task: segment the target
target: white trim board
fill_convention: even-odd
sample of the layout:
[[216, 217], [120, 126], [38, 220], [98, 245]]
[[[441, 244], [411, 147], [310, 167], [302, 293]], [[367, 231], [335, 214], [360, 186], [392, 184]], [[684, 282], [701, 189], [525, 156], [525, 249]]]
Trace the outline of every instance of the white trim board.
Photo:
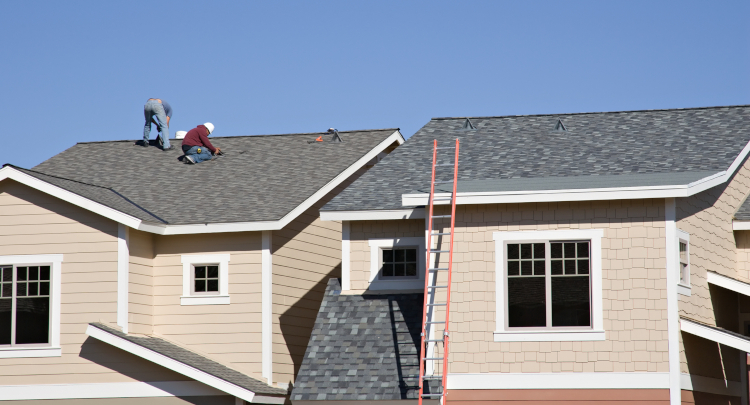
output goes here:
[[743, 383], [735, 381], [712, 378], [701, 376], [682, 373], [680, 378], [681, 380], [681, 389], [685, 390], [703, 392], [721, 395], [734, 396], [742, 396], [743, 392]]
[[665, 389], [669, 387], [669, 373], [663, 372], [569, 372], [565, 373], [448, 373], [448, 390], [495, 389]]
[[678, 234], [676, 224], [676, 206], [674, 198], [666, 198], [665, 203], [665, 252], [666, 256], [665, 265], [667, 288], [667, 300], [668, 354], [670, 401], [670, 405], [681, 405], [681, 394], [679, 340], [678, 288], [679, 280], [678, 275], [679, 265]]
[[261, 294], [261, 346], [262, 376], [266, 379], [268, 384], [273, 384], [273, 299], [272, 290], [273, 286], [272, 279], [272, 231], [262, 231], [261, 270], [261, 285], [262, 289]]
[[351, 289], [351, 252], [350, 229], [350, 221], [342, 221], [342, 287], [341, 285], [343, 291], [347, 291]]
[[88, 325], [86, 332], [87, 335], [157, 364], [233, 396], [243, 399], [249, 402], [254, 402], [255, 393], [251, 391], [241, 387], [185, 364], [159, 353], [109, 333], [92, 325]]
[[750, 340], [741, 338], [728, 333], [717, 330], [696, 322], [684, 318], [680, 320], [680, 329], [684, 332], [715, 342], [734, 348], [743, 352], [750, 352]]
[[732, 224], [733, 224], [733, 230], [750, 230], [750, 221], [744, 221], [734, 220]]
[[118, 241], [117, 264], [117, 325], [121, 327], [123, 333], [128, 333], [129, 319], [129, 262], [130, 258], [129, 249], [129, 228], [118, 222]]
[[421, 219], [425, 218], [425, 208], [411, 208], [409, 209], [385, 210], [353, 211], [320, 211], [320, 217], [322, 221], [342, 221], [365, 220], [387, 220], [410, 219]]
[[748, 296], [750, 296], [750, 284], [710, 271], [707, 271], [707, 282], [732, 291]]
[[45, 193], [51, 195], [127, 226], [131, 228], [155, 234], [166, 235], [237, 232], [272, 230], [280, 230], [308, 209], [314, 204], [375, 158], [393, 143], [403, 144], [405, 140], [397, 129], [387, 138], [317, 191], [279, 220], [230, 223], [192, 224], [184, 225], [163, 225], [155, 223], [149, 223], [66, 190], [48, 183], [22, 172], [11, 166], [7, 166], [0, 169], [0, 180], [11, 179]]

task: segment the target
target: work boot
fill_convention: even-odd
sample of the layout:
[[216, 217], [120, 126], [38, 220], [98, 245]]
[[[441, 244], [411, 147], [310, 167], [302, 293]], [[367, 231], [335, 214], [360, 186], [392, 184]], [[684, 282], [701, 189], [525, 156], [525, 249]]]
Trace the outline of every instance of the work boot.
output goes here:
[[187, 156], [187, 154], [184, 158], [185, 163], [190, 164], [195, 164], [195, 163], [194, 159], [190, 156]]
[[162, 147], [162, 150], [165, 151], [173, 150], [176, 148], [172, 145], [169, 146], [171, 147], [165, 148]]

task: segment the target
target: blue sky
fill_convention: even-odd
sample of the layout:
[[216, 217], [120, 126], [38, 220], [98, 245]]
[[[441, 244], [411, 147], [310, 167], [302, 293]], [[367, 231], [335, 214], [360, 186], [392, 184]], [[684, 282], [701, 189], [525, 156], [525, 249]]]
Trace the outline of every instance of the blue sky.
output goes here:
[[0, 16], [0, 112], [5, 150], [0, 161], [30, 168], [78, 142], [141, 138], [143, 122], [143, 105], [148, 97], [162, 97], [174, 107], [171, 131], [188, 130], [208, 120], [216, 124], [215, 136], [286, 133], [399, 127], [408, 138], [432, 117], [556, 113], [750, 104], [750, 1], [449, 1], [387, 1], [368, 2], [336, 1], [231, 1], [126, 1], [4, 2]]

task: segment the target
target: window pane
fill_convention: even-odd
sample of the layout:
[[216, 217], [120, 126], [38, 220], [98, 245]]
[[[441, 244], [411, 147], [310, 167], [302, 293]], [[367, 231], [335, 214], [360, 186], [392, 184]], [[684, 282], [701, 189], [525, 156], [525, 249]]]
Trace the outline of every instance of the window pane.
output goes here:
[[1, 296], [4, 297], [12, 297], [12, 283], [2, 284], [2, 291]]
[[195, 269], [195, 278], [205, 278], [206, 276], [206, 267], [204, 266], [196, 266]]
[[589, 274], [589, 260], [579, 260], [578, 263], [578, 274]]
[[41, 266], [40, 269], [40, 280], [50, 280], [50, 266]]
[[17, 293], [16, 291], [17, 296], [26, 296], [26, 292], [27, 288], [26, 289], [27, 284], [25, 283], [18, 283], [17, 286]]
[[12, 267], [1, 268], [2, 272], [2, 281], [7, 282], [13, 281], [12, 280]]
[[38, 283], [34, 282], [32, 282], [28, 284], [28, 295], [30, 296], [34, 296], [38, 295]]
[[575, 258], [575, 243], [564, 243], [564, 257], [567, 258]]
[[508, 251], [508, 259], [519, 259], [519, 245], [517, 244], [509, 244], [507, 245]]
[[49, 296], [42, 298], [20, 298], [16, 300], [17, 309], [16, 312], [16, 331], [15, 344], [44, 343], [49, 343]]
[[207, 291], [213, 292], [217, 292], [219, 291], [218, 284], [218, 280], [208, 280], [207, 285]]
[[393, 251], [391, 250], [383, 250], [383, 262], [393, 262]]
[[390, 277], [394, 275], [394, 273], [393, 264], [384, 264], [382, 274], [384, 275], [382, 276]]
[[578, 254], [578, 258], [585, 258], [589, 257], [589, 242], [579, 242], [578, 244], [577, 242]]
[[536, 260], [538, 261], [534, 261], [534, 275], [545, 275], [545, 262], [541, 260]]
[[565, 260], [565, 273], [566, 275], [571, 274], [576, 274], [576, 266], [575, 268], [576, 261], [574, 260]]
[[416, 263], [407, 263], [406, 266], [406, 276], [416, 276], [417, 274], [417, 272]]
[[546, 323], [545, 279], [542, 277], [531, 277], [527, 278], [508, 278], [508, 305], [509, 327], [544, 327]]
[[554, 275], [562, 275], [563, 273], [563, 261], [561, 260], [552, 260], [551, 263], [551, 274]]
[[12, 299], [0, 299], [0, 345], [9, 345], [11, 342], [11, 329], [12, 313], [11, 315], [12, 307]]
[[48, 282], [41, 282], [40, 285], [40, 295], [49, 295], [49, 287], [50, 283]]
[[207, 277], [212, 278], [217, 278], [219, 277], [218, 272], [218, 266], [208, 266], [207, 269]]
[[589, 286], [589, 276], [573, 276], [571, 277], [556, 277], [552, 278], [551, 290], [552, 304], [552, 326], [591, 326], [590, 317]]
[[406, 250], [406, 261], [411, 262], [416, 262], [416, 249], [410, 249]]
[[531, 259], [532, 257], [532, 245], [530, 244], [521, 244], [521, 258], [524, 259]]
[[27, 276], [27, 268], [25, 267], [17, 267], [17, 280], [20, 281], [25, 281]]
[[552, 243], [550, 244], [551, 248], [551, 258], [555, 259], [556, 258], [562, 258], [562, 243]]
[[395, 263], [394, 266], [394, 276], [401, 276], [401, 277], [405, 275], [405, 265], [402, 263]]
[[405, 260], [405, 251], [403, 250], [395, 250], [395, 262], [404, 262]]
[[33, 267], [29, 267], [28, 270], [28, 279], [31, 280], [38, 280], [39, 278], [39, 268], [35, 266]]
[[522, 261], [521, 264], [521, 274], [524, 275], [532, 275], [532, 262], [530, 261]]
[[519, 262], [515, 261], [512, 261], [508, 262], [508, 275], [511, 276], [515, 276], [519, 275]]
[[541, 258], [545, 258], [545, 244], [543, 243], [536, 243], [538, 244], [534, 244], [534, 258], [538, 258], [537, 259]]
[[206, 290], [206, 281], [204, 280], [195, 280], [195, 291], [198, 292], [205, 292]]

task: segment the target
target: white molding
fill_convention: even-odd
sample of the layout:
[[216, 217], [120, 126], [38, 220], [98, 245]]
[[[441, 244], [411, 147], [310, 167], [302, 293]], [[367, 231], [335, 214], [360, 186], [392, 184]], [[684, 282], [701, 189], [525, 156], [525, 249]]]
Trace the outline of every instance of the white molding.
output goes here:
[[262, 315], [261, 335], [262, 341], [262, 376], [266, 379], [268, 384], [273, 384], [273, 314], [272, 275], [273, 271], [272, 262], [272, 231], [262, 231], [262, 250], [261, 254], [262, 264], [261, 274], [262, 292], [262, 301], [261, 305]]
[[[676, 237], [677, 239], [675, 243], [678, 243], [678, 247], [680, 241], [684, 241], [687, 246], [687, 270], [687, 282], [683, 283], [678, 280], [677, 293], [681, 295], [691, 296], [691, 273], [692, 269], [690, 263], [690, 254], [691, 250], [690, 243], [690, 234], [687, 232], [676, 228]], [[677, 251], [678, 256], [677, 259], [678, 270], [682, 271], [679, 267], [681, 262], [679, 256], [679, 248]]]
[[[682, 390], [696, 391], [714, 394], [732, 396], [742, 396], [744, 391], [743, 388], [743, 384], [740, 382], [728, 380], [712, 378], [684, 373], [681, 373], [680, 377]], [[741, 355], [746, 357], [746, 353], [740, 353]]]
[[[602, 278], [602, 264], [601, 241], [604, 235], [604, 229], [581, 229], [577, 230], [553, 230], [531, 231], [492, 232], [495, 243], [496, 312], [495, 341], [551, 341], [554, 336], [559, 337], [561, 341], [580, 340], [601, 340], [604, 335]], [[505, 253], [504, 244], [508, 242], [521, 242], [528, 240], [591, 240], [591, 310], [592, 328], [584, 331], [571, 330], [521, 331], [511, 330], [506, 332], [505, 311], [506, 306], [505, 291]], [[545, 335], [551, 336], [547, 339]]]
[[355, 211], [320, 211], [320, 217], [322, 221], [342, 221], [365, 220], [387, 220], [410, 219], [420, 219], [425, 218], [425, 208], [413, 208], [411, 209], [383, 210]]
[[350, 221], [342, 221], [342, 290], [347, 291], [351, 289], [351, 253], [350, 230]]
[[177, 396], [211, 396], [226, 395], [225, 393], [196, 381], [164, 381], [160, 382], [81, 383], [71, 384], [4, 385], [0, 385], [0, 399], [5, 400], [42, 400], [65, 399], [108, 398], [166, 397]]
[[750, 284], [710, 271], [706, 272], [707, 276], [707, 281], [709, 284], [713, 284], [744, 295], [750, 296]]
[[681, 331], [715, 342], [737, 349], [743, 352], [750, 352], [750, 340], [741, 338], [731, 334], [717, 330], [696, 322], [684, 318], [679, 320], [679, 326]]
[[[529, 190], [486, 192], [457, 192], [456, 205], [477, 204], [519, 203], [542, 202], [616, 200], [674, 198], [691, 196], [723, 183], [728, 180], [733, 172], [725, 171], [716, 173], [688, 184], [655, 186], [625, 187], [578, 189], [548, 190]], [[428, 193], [416, 193], [412, 194], [402, 194], [402, 206], [419, 206], [428, 204]], [[450, 193], [435, 193], [435, 205], [442, 205], [449, 204]]]
[[0, 358], [46, 357], [57, 357], [61, 356], [60, 332], [61, 308], [61, 285], [63, 254], [43, 254], [41, 255], [12, 255], [0, 256], [0, 265], [39, 264], [47, 264], [51, 265], [50, 298], [50, 342], [49, 346], [37, 347], [29, 347], [19, 346], [4, 348], [0, 351]]
[[[199, 254], [195, 255], [181, 255], [181, 262], [183, 266], [183, 294], [180, 298], [181, 305], [208, 305], [229, 304], [229, 263], [231, 259], [231, 254]], [[198, 295], [192, 293], [192, 270], [193, 266], [199, 264], [219, 264], [219, 290], [217, 294], [213, 295]]]
[[117, 270], [117, 325], [121, 327], [123, 333], [128, 333], [129, 319], [129, 228], [118, 222], [118, 235]]
[[448, 373], [448, 390], [460, 389], [464, 390], [479, 389], [571, 389], [664, 389], [669, 387], [669, 374], [665, 372], [567, 372], [563, 373]]
[[[425, 266], [424, 261], [425, 243], [425, 239], [421, 237], [396, 237], [398, 238], [376, 239], [369, 239], [368, 244], [370, 248], [370, 265], [369, 290], [383, 290], [424, 289], [425, 282], [424, 279]], [[417, 263], [418, 277], [401, 280], [381, 280], [377, 279], [379, 271], [380, 259], [380, 252], [382, 248], [391, 248], [400, 246], [417, 246]]]
[[681, 379], [679, 345], [679, 332], [678, 295], [677, 291], [679, 263], [678, 237], [676, 223], [676, 206], [674, 198], [666, 198], [665, 203], [665, 244], [666, 264], [667, 302], [668, 350], [670, 405], [681, 405]]
[[119, 348], [125, 351], [145, 359], [188, 377], [234, 396], [239, 397], [251, 403], [255, 394], [251, 391], [233, 384], [173, 359], [162, 354], [146, 348], [107, 332], [94, 326], [89, 325], [86, 330], [86, 334], [92, 337]]
[[397, 129], [387, 138], [317, 191], [279, 220], [275, 221], [264, 221], [229, 223], [192, 224], [186, 225], [164, 225], [156, 223], [149, 223], [71, 192], [38, 179], [9, 166], [0, 169], [0, 180], [11, 179], [28, 186], [118, 222], [134, 229], [156, 234], [166, 235], [239, 232], [271, 230], [280, 230], [308, 209], [314, 204], [375, 158], [393, 143], [402, 144], [406, 141]]
[[680, 283], [678, 283], [677, 288], [677, 293], [681, 295], [687, 296], [691, 296], [691, 287]]
[[732, 224], [733, 226], [733, 230], [750, 230], [750, 221], [742, 221], [734, 220]]

